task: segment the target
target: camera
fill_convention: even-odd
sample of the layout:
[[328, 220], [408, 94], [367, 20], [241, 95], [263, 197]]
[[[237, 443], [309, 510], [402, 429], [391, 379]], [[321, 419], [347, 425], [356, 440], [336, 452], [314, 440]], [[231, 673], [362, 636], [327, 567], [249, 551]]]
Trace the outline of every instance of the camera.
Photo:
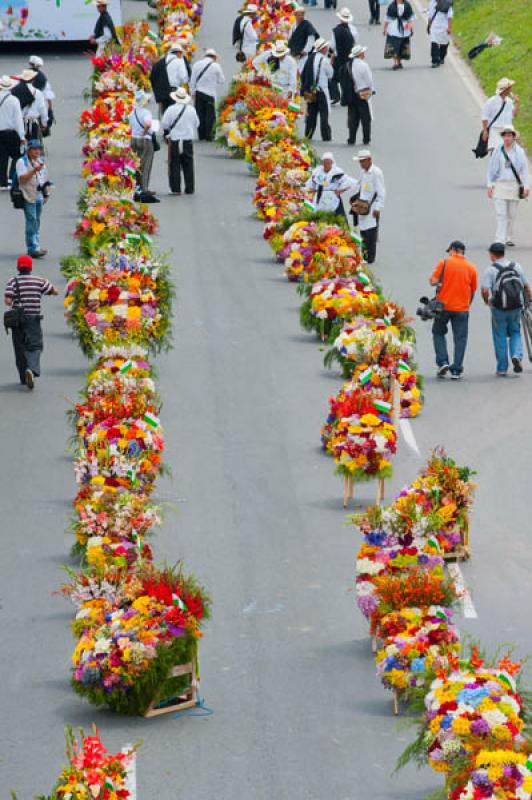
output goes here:
[[436, 298], [430, 299], [425, 296], [418, 301], [422, 304], [416, 309], [416, 315], [419, 316], [422, 321], [427, 321], [435, 319], [441, 314], [444, 309], [443, 303]]

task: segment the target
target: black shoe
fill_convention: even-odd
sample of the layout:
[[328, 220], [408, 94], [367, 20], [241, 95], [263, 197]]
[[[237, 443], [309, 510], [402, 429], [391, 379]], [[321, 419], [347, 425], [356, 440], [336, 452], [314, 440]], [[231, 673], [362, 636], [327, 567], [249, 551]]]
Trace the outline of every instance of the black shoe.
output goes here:
[[363, 143], [365, 145], [369, 145], [371, 144], [371, 140], [364, 140]]
[[347, 142], [348, 145], [353, 145], [354, 147], [355, 143], [355, 140], [348, 139]]
[[333, 106], [338, 105], [340, 101], [337, 99], [335, 99], [331, 101], [331, 105]]
[[437, 371], [437, 377], [440, 378], [444, 378], [449, 370], [450, 369], [449, 364], [445, 364], [441, 366], [440, 366]]
[[374, 22], [373, 18], [370, 18], [369, 23], [369, 25], [373, 25], [374, 23]]
[[431, 66], [432, 68], [436, 68], [440, 66], [440, 63], [432, 63]]
[[516, 357], [512, 357], [513, 371], [516, 373], [522, 373], [523, 369], [522, 364], [520, 359]]
[[378, 20], [377, 20], [373, 23], [376, 25], [380, 25], [382, 23]]
[[25, 374], [25, 383], [28, 388], [28, 389], [32, 390], [34, 387], [34, 378], [33, 373], [30, 369], [26, 369]]

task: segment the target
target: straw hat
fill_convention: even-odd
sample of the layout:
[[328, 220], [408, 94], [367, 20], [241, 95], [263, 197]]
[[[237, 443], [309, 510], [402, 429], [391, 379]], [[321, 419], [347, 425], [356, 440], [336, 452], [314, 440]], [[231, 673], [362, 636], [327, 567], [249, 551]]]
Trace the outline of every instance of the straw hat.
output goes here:
[[214, 57], [212, 58], [217, 58], [218, 55], [216, 51], [212, 48], [208, 48], [205, 52], [205, 56]]
[[326, 40], [321, 37], [319, 37], [315, 42], [313, 49], [314, 52], [316, 53], [320, 51], [325, 48], [329, 49], [330, 43], [330, 42]]
[[178, 42], [173, 42], [170, 46], [170, 52], [179, 52], [183, 53], [184, 49], [182, 44]]
[[251, 3], [246, 6], [247, 7], [243, 10], [242, 14], [248, 14], [253, 15], [258, 12], [258, 8], [256, 4]]
[[513, 124], [508, 124], [504, 125], [500, 131], [500, 135], [502, 136], [507, 133], [511, 133], [515, 137], [517, 137], [517, 132]]
[[25, 69], [21, 74], [20, 79], [27, 82], [31, 81], [36, 77], [38, 73], [34, 70], [30, 69]]
[[184, 88], [180, 87], [175, 91], [170, 93], [170, 97], [178, 104], [186, 105], [190, 102], [191, 98]]
[[359, 151], [357, 155], [353, 157], [354, 162], [355, 161], [360, 161], [372, 158], [372, 156], [371, 151], [367, 149], [364, 149]]
[[273, 56], [277, 58], [281, 58], [290, 52], [286, 42], [282, 40], [277, 40], [271, 48], [271, 52]]
[[500, 94], [501, 92], [511, 88], [516, 82], [506, 77], [503, 77], [497, 82], [496, 89], [497, 94]]
[[336, 16], [343, 22], [349, 23], [353, 21], [353, 16], [351, 12], [347, 7], [343, 7], [340, 11], [336, 13]]
[[7, 75], [2, 75], [0, 78], [0, 90], [8, 90], [12, 88], [15, 84], [16, 82]]
[[354, 58], [358, 57], [366, 52], [368, 48], [364, 46], [359, 45], [355, 45], [352, 49], [349, 55], [350, 58]]

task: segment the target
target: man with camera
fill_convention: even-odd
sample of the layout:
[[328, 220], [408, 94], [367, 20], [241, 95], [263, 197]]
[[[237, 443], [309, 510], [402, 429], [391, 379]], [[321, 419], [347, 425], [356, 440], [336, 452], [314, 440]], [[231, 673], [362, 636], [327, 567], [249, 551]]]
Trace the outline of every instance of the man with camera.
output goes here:
[[43, 147], [39, 140], [29, 140], [27, 147], [27, 153], [16, 162], [16, 174], [23, 200], [23, 207], [25, 218], [25, 233], [27, 253], [33, 258], [43, 258], [48, 252], [40, 247], [40, 228], [42, 208], [49, 198], [50, 190], [52, 185], [48, 178], [47, 168], [43, 156]]
[[[437, 287], [435, 300], [430, 301], [426, 298], [420, 298], [423, 305], [416, 313], [423, 319], [434, 319], [432, 330], [437, 367], [437, 377], [443, 380], [449, 371], [453, 380], [460, 380], [463, 372], [463, 364], [468, 336], [469, 310], [474, 298], [478, 283], [477, 268], [465, 258], [465, 246], [461, 241], [455, 240], [449, 245], [447, 258], [440, 260], [430, 279], [431, 285]], [[452, 329], [454, 348], [454, 358], [452, 364], [449, 363], [446, 337], [450, 323]]]

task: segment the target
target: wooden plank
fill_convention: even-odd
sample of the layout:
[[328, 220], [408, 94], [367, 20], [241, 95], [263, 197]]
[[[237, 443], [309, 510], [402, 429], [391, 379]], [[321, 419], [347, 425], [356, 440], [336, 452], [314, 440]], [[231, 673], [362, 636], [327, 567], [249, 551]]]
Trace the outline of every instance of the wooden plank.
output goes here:
[[185, 690], [183, 690], [173, 703], [159, 707], [159, 703], [164, 702], [164, 700], [156, 696], [144, 714], [144, 718], [149, 718], [165, 714], [184, 710], [196, 706], [197, 698], [197, 685], [196, 666], [195, 661], [180, 665], [175, 665], [169, 673], [170, 677], [179, 677], [187, 675], [191, 675], [190, 686]]

